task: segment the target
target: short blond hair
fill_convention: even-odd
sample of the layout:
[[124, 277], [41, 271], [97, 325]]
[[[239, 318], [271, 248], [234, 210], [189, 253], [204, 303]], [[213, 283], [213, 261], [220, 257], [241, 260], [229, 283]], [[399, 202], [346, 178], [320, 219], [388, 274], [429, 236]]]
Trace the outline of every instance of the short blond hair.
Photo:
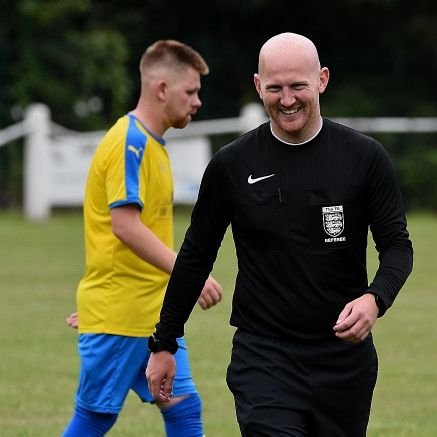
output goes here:
[[140, 63], [140, 70], [141, 74], [145, 73], [148, 70], [158, 66], [166, 67], [175, 69], [187, 67], [192, 67], [202, 75], [205, 75], [209, 73], [209, 67], [201, 55], [191, 47], [185, 44], [175, 40], [167, 39], [169, 40], [158, 40], [146, 49], [141, 58]]

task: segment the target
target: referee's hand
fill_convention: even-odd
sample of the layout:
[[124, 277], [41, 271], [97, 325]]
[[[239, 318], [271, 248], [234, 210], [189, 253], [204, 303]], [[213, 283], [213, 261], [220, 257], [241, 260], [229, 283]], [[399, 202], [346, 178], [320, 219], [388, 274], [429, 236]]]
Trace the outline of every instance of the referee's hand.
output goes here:
[[158, 402], [169, 402], [173, 396], [173, 384], [176, 368], [175, 360], [173, 354], [167, 351], [159, 351], [161, 352], [151, 353], [146, 370], [146, 377], [148, 382], [149, 390], [154, 398]]
[[379, 313], [379, 309], [376, 303], [374, 295], [369, 293], [367, 293], [362, 296], [348, 303], [340, 314], [336, 323], [333, 329], [337, 337], [349, 342], [356, 343], [363, 341], [368, 336], [376, 322]]

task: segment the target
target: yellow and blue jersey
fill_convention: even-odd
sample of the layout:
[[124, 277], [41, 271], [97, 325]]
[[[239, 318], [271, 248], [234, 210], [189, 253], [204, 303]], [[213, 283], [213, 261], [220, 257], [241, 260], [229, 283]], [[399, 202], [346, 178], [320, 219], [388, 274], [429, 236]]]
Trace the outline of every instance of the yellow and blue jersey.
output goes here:
[[132, 336], [147, 336], [152, 333], [157, 322], [168, 278], [168, 274], [147, 263], [135, 254], [113, 234], [109, 209], [130, 204], [137, 204], [141, 210], [141, 221], [168, 247], [173, 248], [173, 215], [172, 208], [173, 182], [169, 158], [164, 146], [164, 140], [153, 135], [133, 116], [128, 114], [118, 120], [106, 134], [97, 148], [91, 163], [86, 186], [84, 202], [84, 218], [86, 269], [85, 273], [78, 286], [77, 301], [80, 322], [79, 333], [102, 333]]

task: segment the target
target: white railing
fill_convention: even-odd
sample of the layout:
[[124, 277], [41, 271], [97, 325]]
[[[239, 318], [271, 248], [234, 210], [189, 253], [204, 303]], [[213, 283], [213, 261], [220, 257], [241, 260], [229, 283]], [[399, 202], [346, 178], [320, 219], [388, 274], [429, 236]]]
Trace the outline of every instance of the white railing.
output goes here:
[[[49, 108], [43, 104], [33, 104], [28, 107], [23, 121], [0, 131], [0, 146], [24, 136], [24, 162], [23, 205], [25, 214], [30, 220], [39, 221], [48, 218], [52, 207], [82, 206], [83, 195], [86, 178], [90, 162], [95, 149], [105, 132], [97, 131], [83, 133], [72, 131], [51, 121]], [[253, 128], [265, 119], [264, 110], [258, 105], [249, 105], [243, 108], [240, 118], [194, 122], [184, 130], [172, 129], [165, 135], [166, 147], [172, 163], [174, 183], [174, 200], [176, 204], [191, 204], [195, 202], [204, 170], [211, 157], [210, 135], [221, 133], [234, 133], [239, 134]]]
[[[72, 131], [51, 121], [49, 108], [43, 104], [34, 104], [27, 107], [24, 120], [0, 131], [0, 147], [19, 138], [24, 137], [24, 166], [23, 201], [25, 215], [31, 220], [37, 221], [47, 219], [53, 206], [81, 206], [83, 201], [83, 193], [88, 167], [96, 146], [104, 135], [104, 131], [96, 131], [83, 133]], [[175, 186], [174, 203], [191, 204], [195, 201], [203, 172], [211, 156], [210, 136], [220, 134], [233, 134], [238, 135], [255, 127], [267, 119], [262, 104], [252, 103], [243, 107], [239, 117], [193, 122], [183, 130], [172, 129], [165, 134], [166, 146], [169, 153], [173, 169]], [[331, 118], [336, 121], [363, 132], [393, 132], [397, 133], [418, 132], [424, 133], [437, 132], [437, 117], [403, 118], [381, 117], [379, 118]]]

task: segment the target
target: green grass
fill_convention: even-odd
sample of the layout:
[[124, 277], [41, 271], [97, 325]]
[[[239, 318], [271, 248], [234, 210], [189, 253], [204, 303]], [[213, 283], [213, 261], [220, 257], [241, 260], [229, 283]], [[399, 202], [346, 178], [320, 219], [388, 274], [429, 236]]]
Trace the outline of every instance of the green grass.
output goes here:
[[[72, 412], [78, 367], [75, 332], [65, 326], [65, 318], [75, 307], [75, 288], [83, 270], [82, 220], [79, 212], [58, 212], [45, 224], [28, 223], [20, 214], [0, 213], [0, 328], [1, 332], [0, 357], [0, 435], [4, 437], [31, 436], [40, 437], [60, 435]], [[432, 437], [437, 435], [437, 331], [433, 323], [437, 309], [436, 263], [437, 249], [437, 217], [429, 214], [410, 214], [409, 225], [416, 253], [414, 271], [392, 309], [377, 323], [374, 336], [379, 355], [380, 370], [368, 433], [369, 437]], [[213, 273], [225, 288], [225, 299], [220, 305], [206, 312], [196, 307], [186, 329], [195, 379], [203, 399], [205, 427], [208, 437], [233, 437], [239, 434], [235, 419], [233, 401], [225, 382], [226, 367], [229, 359], [232, 329], [228, 324], [230, 304], [236, 268], [233, 244], [227, 234]], [[132, 393], [128, 399], [118, 422], [109, 435], [113, 437], [164, 436], [161, 419], [156, 407], [141, 404]], [[176, 224], [176, 239], [178, 245], [188, 222], [188, 213], [178, 210]], [[375, 255], [370, 249], [370, 268], [375, 269]]]

